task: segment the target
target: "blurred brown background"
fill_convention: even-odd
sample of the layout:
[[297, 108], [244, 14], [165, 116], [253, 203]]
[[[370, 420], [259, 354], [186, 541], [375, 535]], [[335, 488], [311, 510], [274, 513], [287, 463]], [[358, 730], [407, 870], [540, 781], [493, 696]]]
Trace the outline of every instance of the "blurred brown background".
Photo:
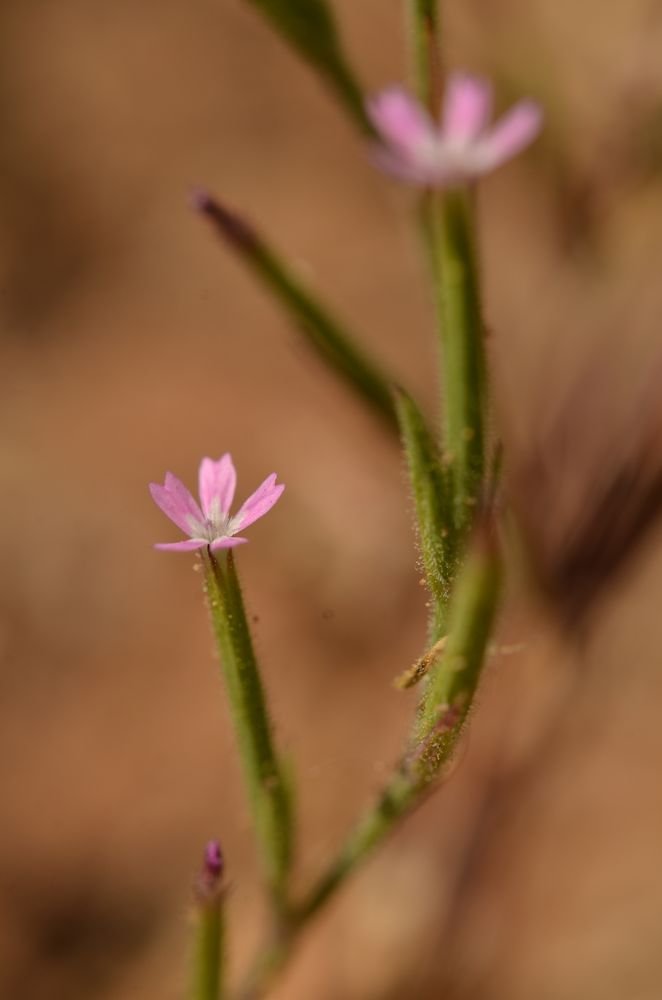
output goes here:
[[[279, 312], [187, 207], [187, 190], [201, 182], [250, 214], [433, 413], [436, 347], [408, 192], [373, 174], [360, 142], [318, 84], [241, 0], [4, 1], [0, 9], [1, 353], [0, 834], [0, 998], [11, 1000], [180, 998], [185, 990], [189, 888], [205, 840], [219, 835], [229, 860], [233, 961], [243, 967], [259, 938], [262, 916], [253, 845], [198, 579], [189, 557], [154, 553], [151, 543], [178, 535], [150, 501], [146, 484], [171, 469], [192, 484], [202, 454], [234, 453], [243, 497], [274, 469], [288, 486], [282, 504], [252, 531], [240, 567], [281, 739], [296, 763], [302, 816], [301, 883], [318, 871], [401, 747], [413, 701], [391, 687], [391, 679], [420, 653], [426, 622], [401, 459], [367, 414], [309, 356]], [[410, 996], [494, 1000], [655, 1000], [662, 995], [662, 879], [660, 543], [649, 536], [644, 552], [607, 597], [579, 654], [515, 579], [467, 747], [450, 781], [407, 823], [316, 925], [274, 997], [291, 1000], [388, 1000]], [[481, 193], [483, 259], [496, 395], [507, 442], [515, 454], [559, 407], [576, 371], [608, 370], [602, 408], [584, 415], [603, 446], [619, 434], [619, 412], [636, 410], [636, 385], [658, 356], [661, 312], [662, 8], [645, 1], [449, 0], [445, 17], [448, 63], [494, 73], [503, 102], [525, 92], [545, 102], [549, 125], [539, 146], [486, 182]], [[398, 0], [335, 3], [354, 62], [368, 88], [392, 82], [405, 72]], [[583, 476], [570, 443], [558, 477]]]

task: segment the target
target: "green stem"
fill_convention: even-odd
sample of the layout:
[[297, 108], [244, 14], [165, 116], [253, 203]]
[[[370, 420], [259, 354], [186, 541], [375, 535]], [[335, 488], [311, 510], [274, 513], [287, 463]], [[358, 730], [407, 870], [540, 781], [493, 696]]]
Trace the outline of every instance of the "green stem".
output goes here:
[[205, 902], [201, 905], [197, 918], [197, 922], [193, 966], [193, 978], [191, 1000], [223, 1000], [224, 992], [224, 919], [222, 903], [222, 896]]
[[435, 279], [442, 354], [442, 373], [444, 408], [444, 440], [446, 455], [452, 469], [457, 525], [461, 532], [466, 532], [472, 521], [484, 474], [485, 458], [485, 408], [486, 380], [484, 342], [479, 296], [479, 277], [473, 240], [471, 195], [466, 189], [426, 194], [423, 209], [425, 226]]
[[282, 915], [286, 910], [287, 883], [292, 857], [293, 829], [289, 791], [275, 752], [266, 702], [253, 647], [232, 552], [222, 552], [217, 556], [204, 549], [205, 579], [209, 610], [223, 668], [231, 712], [250, 800], [262, 862], [276, 912]]
[[418, 796], [420, 785], [402, 766], [395, 771], [389, 782], [382, 791], [376, 803], [363, 817], [347, 839], [335, 859], [296, 911], [299, 920], [304, 923], [317, 913], [337, 891], [347, 878], [385, 838], [393, 829], [397, 822], [410, 808]]
[[197, 197], [197, 205], [210, 221], [218, 235], [232, 246], [293, 320], [309, 344], [325, 364], [335, 371], [354, 393], [366, 403], [389, 430], [397, 434], [398, 426], [391, 391], [392, 381], [368, 355], [349, 331], [343, 325], [305, 286], [279, 254], [250, 224], [209, 195], [203, 194]]
[[449, 639], [442, 655], [429, 673], [414, 730], [412, 745], [416, 749], [416, 769], [424, 782], [433, 779], [452, 754], [472, 703], [482, 669], [498, 603], [501, 580], [501, 564], [494, 527], [486, 514], [477, 526], [467, 559], [458, 583], [453, 603]]
[[454, 509], [447, 468], [443, 466], [435, 443], [415, 402], [401, 389], [396, 390], [396, 406], [414, 501], [420, 547], [426, 582], [432, 598], [432, 610], [429, 641], [431, 646], [446, 634], [448, 626], [448, 610], [451, 592], [457, 569], [457, 544], [454, 521]]
[[411, 60], [416, 91], [420, 100], [434, 113], [435, 117], [438, 113], [440, 64], [439, 41], [439, 17], [438, 0], [407, 0], [407, 16], [410, 42]]

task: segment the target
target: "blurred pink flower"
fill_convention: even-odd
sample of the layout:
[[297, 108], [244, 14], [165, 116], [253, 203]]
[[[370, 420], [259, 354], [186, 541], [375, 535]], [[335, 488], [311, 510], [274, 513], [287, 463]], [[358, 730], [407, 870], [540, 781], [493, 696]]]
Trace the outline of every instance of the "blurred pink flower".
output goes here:
[[276, 483], [276, 474], [271, 474], [245, 502], [237, 513], [231, 517], [229, 512], [233, 501], [237, 478], [232, 458], [228, 452], [217, 461], [207, 457], [202, 460], [199, 471], [199, 504], [180, 480], [171, 473], [166, 473], [164, 485], [152, 483], [149, 487], [153, 499], [160, 508], [190, 539], [178, 542], [156, 544], [157, 549], [172, 551], [191, 551], [208, 546], [212, 551], [232, 547], [247, 542], [246, 538], [235, 536], [238, 531], [247, 527], [268, 512], [280, 497], [285, 487]]
[[415, 98], [402, 87], [391, 87], [368, 101], [367, 111], [381, 141], [374, 152], [376, 164], [390, 174], [418, 186], [433, 187], [457, 186], [468, 182], [494, 169], [521, 151], [537, 136], [542, 124], [542, 112], [538, 104], [530, 100], [521, 101], [493, 125], [489, 125], [492, 101], [492, 90], [489, 81], [462, 73], [454, 73], [448, 79], [440, 122], [436, 122]]

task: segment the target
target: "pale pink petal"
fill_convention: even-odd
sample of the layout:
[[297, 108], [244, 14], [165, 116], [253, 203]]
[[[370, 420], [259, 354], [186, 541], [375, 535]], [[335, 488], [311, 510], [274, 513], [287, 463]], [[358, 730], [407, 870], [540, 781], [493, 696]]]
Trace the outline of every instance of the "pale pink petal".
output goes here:
[[368, 115], [380, 136], [386, 143], [410, 155], [415, 155], [417, 145], [433, 143], [436, 136], [435, 126], [430, 117], [420, 104], [405, 89], [398, 87], [392, 87], [377, 95], [368, 101], [366, 107]]
[[167, 473], [165, 479], [165, 486], [153, 483], [149, 486], [150, 492], [155, 502], [170, 519], [187, 534], [193, 536], [202, 533], [204, 518], [198, 505], [186, 487], [172, 473]]
[[207, 457], [202, 460], [199, 472], [199, 491], [201, 504], [205, 517], [212, 519], [227, 515], [233, 502], [236, 484], [236, 471], [230, 454], [226, 453], [217, 461]]
[[202, 548], [208, 544], [205, 540], [194, 539], [190, 539], [179, 542], [169, 543], [159, 543], [155, 544], [154, 548], [164, 551], [193, 551]]
[[426, 187], [433, 183], [432, 173], [429, 168], [417, 165], [387, 148], [376, 146], [371, 151], [371, 159], [375, 166], [391, 176], [420, 187]]
[[522, 101], [517, 104], [504, 116], [496, 124], [487, 134], [480, 144], [480, 155], [486, 170], [492, 169], [514, 156], [533, 141], [541, 129], [543, 116], [540, 106], [532, 101]]
[[248, 542], [248, 539], [236, 536], [226, 536], [219, 538], [210, 543], [210, 550], [215, 551], [221, 549], [227, 549]]
[[284, 485], [276, 485], [276, 474], [271, 474], [245, 502], [231, 521], [232, 530], [243, 529], [267, 513], [280, 497], [284, 489]]
[[492, 91], [489, 82], [481, 78], [462, 73], [452, 73], [446, 83], [442, 116], [442, 127], [443, 139], [451, 141], [466, 141], [475, 138], [487, 125], [491, 111], [492, 99]]

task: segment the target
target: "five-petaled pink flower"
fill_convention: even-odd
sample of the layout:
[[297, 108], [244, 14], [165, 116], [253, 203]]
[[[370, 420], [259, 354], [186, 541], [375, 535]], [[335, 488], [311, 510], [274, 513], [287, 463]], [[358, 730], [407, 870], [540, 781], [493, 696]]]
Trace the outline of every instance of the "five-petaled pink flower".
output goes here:
[[217, 461], [207, 457], [202, 460], [199, 471], [199, 504], [180, 480], [171, 473], [166, 473], [164, 485], [152, 483], [149, 487], [153, 499], [164, 513], [189, 536], [189, 540], [156, 544], [157, 549], [175, 551], [191, 551], [208, 546], [212, 551], [236, 546], [248, 540], [235, 534], [267, 513], [280, 497], [285, 487], [276, 483], [276, 474], [271, 474], [246, 501], [234, 516], [229, 516], [236, 485], [236, 472], [230, 454], [225, 454]]
[[435, 122], [417, 100], [401, 87], [391, 87], [370, 100], [367, 105], [367, 111], [381, 141], [374, 152], [376, 164], [389, 173], [414, 185], [434, 188], [459, 185], [467, 183], [497, 167], [518, 153], [536, 137], [542, 125], [542, 111], [535, 102], [528, 100], [519, 102], [495, 124], [489, 125], [492, 101], [491, 83], [483, 79], [462, 73], [450, 75], [447, 83], [440, 122]]

